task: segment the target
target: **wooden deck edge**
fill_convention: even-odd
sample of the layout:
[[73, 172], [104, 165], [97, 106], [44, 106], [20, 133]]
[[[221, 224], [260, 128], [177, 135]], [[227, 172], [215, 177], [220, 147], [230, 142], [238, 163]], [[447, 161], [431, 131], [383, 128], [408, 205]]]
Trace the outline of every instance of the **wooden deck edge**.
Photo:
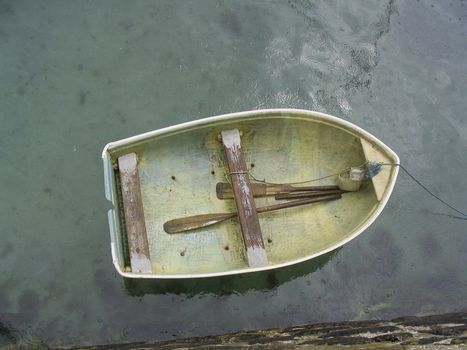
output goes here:
[[337, 348], [354, 349], [464, 349], [467, 345], [467, 312], [454, 313], [417, 317], [406, 317], [385, 321], [361, 321], [313, 324], [291, 327], [233, 333], [224, 335], [200, 337], [159, 342], [144, 342], [95, 346], [79, 349], [98, 350], [116, 349], [123, 350], [136, 348], [145, 350], [156, 349], [166, 350], [179, 349], [196, 349], [201, 350], [214, 349], [242, 349], [246, 348], [263, 349], [333, 349]]

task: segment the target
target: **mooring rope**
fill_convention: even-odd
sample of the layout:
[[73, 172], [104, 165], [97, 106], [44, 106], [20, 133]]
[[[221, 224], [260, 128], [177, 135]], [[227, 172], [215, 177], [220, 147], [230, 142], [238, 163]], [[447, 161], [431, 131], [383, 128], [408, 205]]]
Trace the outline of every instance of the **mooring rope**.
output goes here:
[[[353, 168], [365, 168], [365, 178], [371, 178], [377, 175], [381, 170], [382, 166], [397, 166], [401, 169], [417, 184], [429, 194], [433, 197], [445, 205], [464, 217], [453, 216], [453, 218], [464, 220], [467, 220], [467, 214], [459, 210], [452, 205], [448, 203], [437, 195], [407, 170], [402, 164], [398, 163], [384, 163], [370, 162], [366, 162], [356, 167], [349, 167], [342, 170], [340, 172], [328, 175], [322, 177], [299, 182], [287, 183], [290, 185], [299, 185], [307, 183], [314, 182], [336, 176], [349, 171]], [[265, 180], [260, 180], [254, 177], [250, 171], [249, 176], [255, 181], [267, 184], [274, 185], [281, 185], [277, 183], [268, 182]]]
[[[297, 182], [292, 182], [286, 184], [290, 185], [299, 185], [318, 181], [332, 177], [337, 176], [341, 174], [351, 170], [352, 166], [347, 168], [343, 169], [337, 173], [332, 174], [321, 177], [303, 181]], [[265, 180], [261, 180], [254, 177], [250, 171], [249, 176], [254, 180], [265, 184], [274, 185], [281, 185], [284, 183], [277, 183], [269, 182]], [[356, 168], [360, 168], [365, 166], [368, 163], [366, 162], [358, 166], [356, 166]]]
[[467, 220], [467, 214], [464, 213], [445, 201], [435, 194], [419, 180], [413, 175], [401, 164], [397, 164], [397, 163], [393, 164], [389, 163], [379, 163], [382, 165], [398, 166], [401, 169], [414, 181], [423, 189], [429, 194], [436, 199], [451, 209], [465, 217], [456, 217], [454, 218], [465, 220]]

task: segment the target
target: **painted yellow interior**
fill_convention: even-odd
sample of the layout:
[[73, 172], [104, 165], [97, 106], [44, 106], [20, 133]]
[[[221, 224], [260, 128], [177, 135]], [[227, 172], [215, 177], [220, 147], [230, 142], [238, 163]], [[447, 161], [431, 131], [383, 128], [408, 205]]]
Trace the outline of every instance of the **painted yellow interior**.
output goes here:
[[[375, 159], [381, 155], [377, 147], [352, 130], [308, 119], [278, 116], [264, 116], [239, 122], [216, 123], [157, 137], [134, 146], [119, 150], [112, 155], [113, 160], [122, 153], [137, 151], [139, 161], [139, 170], [142, 195], [153, 274], [181, 274], [210, 273], [248, 268], [240, 228], [237, 218], [205, 228], [178, 234], [167, 234], [162, 227], [164, 222], [176, 218], [199, 214], [235, 211], [234, 200], [218, 200], [215, 191], [216, 182], [228, 180], [222, 145], [218, 140], [218, 134], [223, 130], [238, 128], [242, 133], [242, 145], [251, 174], [257, 179], [280, 183], [290, 183], [319, 178], [336, 173], [347, 167], [361, 165], [366, 161], [364, 149], [371, 148]], [[269, 264], [273, 265], [301, 259], [324, 250], [341, 242], [358, 230], [374, 211], [389, 179], [389, 174], [380, 177], [377, 186], [368, 181], [359, 192], [345, 194], [342, 199], [260, 214], [259, 216]], [[256, 207], [277, 203], [274, 198], [257, 198]], [[331, 177], [311, 184], [336, 184], [336, 177]]]

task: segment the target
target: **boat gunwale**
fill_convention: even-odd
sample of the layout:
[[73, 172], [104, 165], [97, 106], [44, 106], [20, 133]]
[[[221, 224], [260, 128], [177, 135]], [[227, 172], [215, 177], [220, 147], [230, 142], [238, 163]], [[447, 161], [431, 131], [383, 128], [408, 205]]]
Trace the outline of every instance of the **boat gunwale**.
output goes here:
[[337, 249], [354, 239], [369, 227], [381, 213], [388, 201], [395, 185], [399, 170], [399, 166], [392, 166], [391, 175], [384, 194], [373, 211], [361, 226], [352, 234], [325, 249], [298, 259], [261, 267], [251, 267], [217, 272], [184, 274], [142, 274], [123, 271], [119, 263], [120, 259], [117, 253], [116, 240], [116, 230], [115, 213], [118, 203], [115, 202], [109, 171], [112, 167], [111, 152], [128, 145], [139, 143], [161, 136], [170, 136], [176, 133], [218, 122], [241, 121], [251, 118], [277, 114], [276, 118], [287, 118], [286, 114], [292, 114], [292, 119], [302, 119], [324, 123], [343, 130], [352, 134], [356, 137], [364, 138], [386, 152], [389, 158], [393, 159], [395, 164], [399, 164], [400, 160], [397, 154], [383, 142], [367, 131], [352, 123], [334, 116], [319, 112], [300, 109], [276, 108], [278, 109], [263, 109], [225, 114], [186, 122], [147, 132], [109, 143], [103, 149], [102, 156], [104, 164], [105, 188], [106, 197], [114, 206], [108, 213], [111, 241], [111, 251], [113, 264], [120, 275], [127, 278], [160, 279], [179, 279], [216, 277], [271, 270], [293, 265], [307, 261]]

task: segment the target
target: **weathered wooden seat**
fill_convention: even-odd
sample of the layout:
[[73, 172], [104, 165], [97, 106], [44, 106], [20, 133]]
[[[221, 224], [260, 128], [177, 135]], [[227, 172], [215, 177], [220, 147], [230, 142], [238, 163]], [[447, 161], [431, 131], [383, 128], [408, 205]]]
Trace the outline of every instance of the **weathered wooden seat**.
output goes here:
[[126, 231], [129, 249], [131, 268], [132, 272], [143, 273], [152, 273], [150, 258], [148, 240], [146, 230], [139, 177], [137, 165], [137, 156], [134, 152], [118, 157], [118, 166], [120, 175], [121, 189], [123, 202]]
[[236, 129], [221, 131], [221, 136], [228, 165], [236, 207], [245, 246], [248, 263], [250, 267], [259, 267], [268, 265], [268, 263], [256, 208], [250, 183], [246, 164], [240, 141], [240, 132]]

